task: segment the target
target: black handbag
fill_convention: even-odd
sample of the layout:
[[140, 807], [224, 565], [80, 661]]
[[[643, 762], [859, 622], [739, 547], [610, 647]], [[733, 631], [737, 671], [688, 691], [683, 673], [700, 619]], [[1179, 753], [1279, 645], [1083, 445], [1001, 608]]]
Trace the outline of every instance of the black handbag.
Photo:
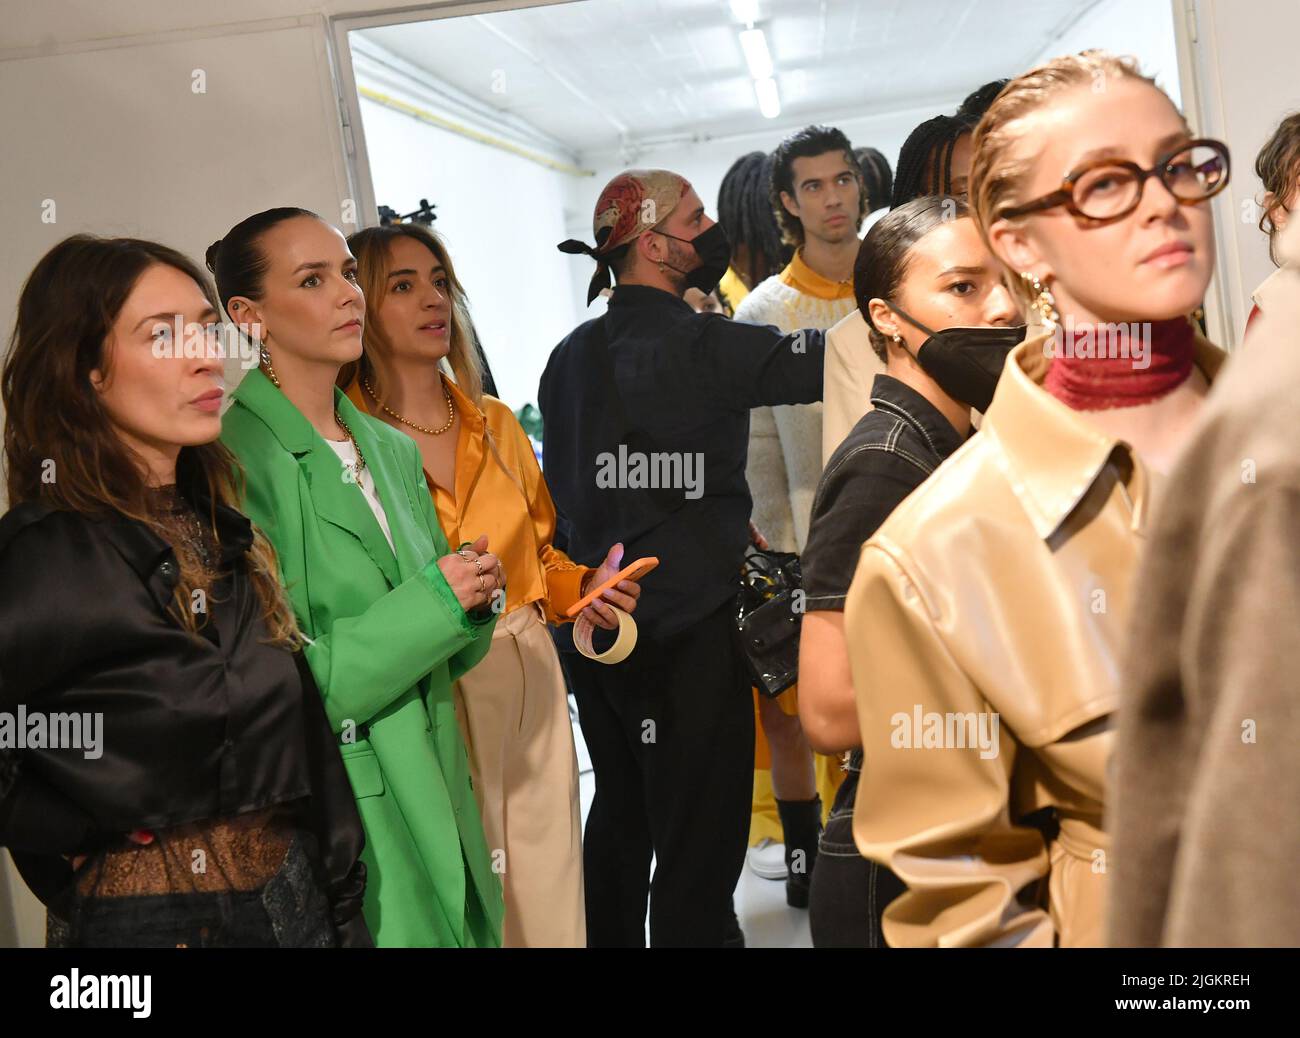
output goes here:
[[738, 645], [748, 667], [753, 683], [760, 693], [770, 698], [775, 698], [796, 682], [798, 669], [798, 649], [802, 609], [801, 576], [799, 556], [795, 553], [766, 551], [751, 547], [745, 558], [741, 573], [741, 587], [736, 599], [735, 627]]

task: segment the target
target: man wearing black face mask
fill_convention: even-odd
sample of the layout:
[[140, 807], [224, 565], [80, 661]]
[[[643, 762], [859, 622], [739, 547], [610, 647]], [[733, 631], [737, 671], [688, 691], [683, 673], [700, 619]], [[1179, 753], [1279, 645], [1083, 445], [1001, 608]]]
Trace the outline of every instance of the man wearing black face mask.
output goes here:
[[[1024, 337], [1024, 327], [1010, 325], [1018, 314], [964, 206], [954, 197], [924, 197], [895, 208], [872, 227], [860, 247], [854, 269], [854, 292], [875, 353], [886, 369], [871, 383], [871, 407], [831, 456], [819, 484], [802, 562], [807, 611], [802, 622], [799, 678], [801, 719], [810, 744], [823, 753], [851, 750], [846, 779], [838, 791], [812, 876], [810, 922], [815, 947], [883, 947], [880, 914], [906, 888], [891, 871], [859, 855], [851, 829], [863, 758], [843, 620], [846, 599], [861, 546], [898, 505], [969, 436], [972, 408], [987, 408], [1008, 351]], [[931, 316], [961, 317], [962, 324], [935, 332], [902, 310], [897, 301], [903, 294], [929, 304]]]
[[652, 945], [722, 946], [728, 940], [729, 902], [742, 866], [748, 834], [754, 743], [751, 682], [733, 642], [732, 606], [749, 533], [750, 496], [744, 477], [751, 407], [820, 400], [825, 341], [818, 330], [783, 336], [773, 328], [735, 323], [718, 314], [695, 313], [682, 297], [689, 286], [711, 292], [729, 264], [730, 246], [685, 178], [665, 170], [629, 170], [612, 179], [595, 206], [593, 246], [570, 240], [559, 248], [598, 260], [587, 302], [617, 277], [607, 313], [578, 327], [553, 350], [537, 397], [544, 422], [544, 470], [550, 494], [571, 532], [567, 552], [577, 562], [599, 565], [608, 542], [624, 544], [624, 564], [650, 555], [660, 566], [645, 578], [636, 616], [640, 639], [631, 655], [614, 665], [573, 653], [564, 657], [596, 775], [596, 791], [583, 840], [589, 946], [643, 946], [652, 854], [656, 860], [650, 926]]

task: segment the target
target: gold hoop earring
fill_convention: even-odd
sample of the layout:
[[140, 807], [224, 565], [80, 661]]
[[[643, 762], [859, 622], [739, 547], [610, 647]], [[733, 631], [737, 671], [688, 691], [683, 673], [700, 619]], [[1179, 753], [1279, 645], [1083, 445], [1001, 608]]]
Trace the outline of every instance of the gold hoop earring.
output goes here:
[[1034, 295], [1034, 299], [1030, 302], [1030, 309], [1037, 312], [1043, 325], [1048, 332], [1056, 330], [1060, 323], [1060, 316], [1054, 307], [1055, 299], [1049, 288], [1045, 287], [1037, 276], [1027, 272], [1022, 272], [1021, 276]]

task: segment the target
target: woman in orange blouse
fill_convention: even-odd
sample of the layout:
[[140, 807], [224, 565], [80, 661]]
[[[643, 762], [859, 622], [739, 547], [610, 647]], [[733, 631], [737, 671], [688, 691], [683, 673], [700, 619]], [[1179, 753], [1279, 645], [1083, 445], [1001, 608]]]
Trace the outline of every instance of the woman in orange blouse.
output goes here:
[[[489, 656], [456, 683], [457, 713], [470, 757], [473, 783], [495, 869], [501, 874], [505, 896], [504, 946], [585, 946], [580, 815], [576, 759], [563, 676], [546, 624], [571, 622], [563, 613], [593, 587], [619, 572], [624, 547], [614, 544], [599, 569], [579, 566], [552, 545], [557, 515], [527, 436], [506, 404], [483, 393], [462, 290], [442, 240], [421, 225], [403, 224], [360, 231], [349, 238], [367, 305], [363, 356], [340, 371], [339, 384], [356, 405], [412, 437], [421, 451], [427, 480], [445, 536], [453, 545], [483, 531], [505, 574], [504, 600]], [[619, 623], [606, 602], [630, 612], [635, 606], [640, 586], [625, 579], [582, 612], [595, 625], [613, 630]], [[445, 357], [455, 377], [448, 377], [440, 363]], [[481, 536], [472, 550], [487, 551]]]

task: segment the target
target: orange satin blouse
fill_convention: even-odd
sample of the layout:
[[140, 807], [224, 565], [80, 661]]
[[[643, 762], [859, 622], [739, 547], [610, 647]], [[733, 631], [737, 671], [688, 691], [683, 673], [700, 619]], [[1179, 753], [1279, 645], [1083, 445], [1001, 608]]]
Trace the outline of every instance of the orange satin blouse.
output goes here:
[[[452, 547], [487, 533], [490, 552], [498, 556], [506, 572], [506, 612], [533, 602], [541, 602], [549, 623], [572, 622], [561, 614], [581, 597], [581, 582], [590, 568], [575, 563], [553, 545], [557, 514], [529, 439], [507, 404], [485, 393], [481, 411], [450, 377], [442, 376], [461, 418], [456, 456], [454, 493], [425, 475], [444, 534]], [[355, 379], [345, 394], [363, 412], [376, 415], [380, 410]], [[484, 435], [490, 429], [499, 455], [518, 485], [494, 458]]]

